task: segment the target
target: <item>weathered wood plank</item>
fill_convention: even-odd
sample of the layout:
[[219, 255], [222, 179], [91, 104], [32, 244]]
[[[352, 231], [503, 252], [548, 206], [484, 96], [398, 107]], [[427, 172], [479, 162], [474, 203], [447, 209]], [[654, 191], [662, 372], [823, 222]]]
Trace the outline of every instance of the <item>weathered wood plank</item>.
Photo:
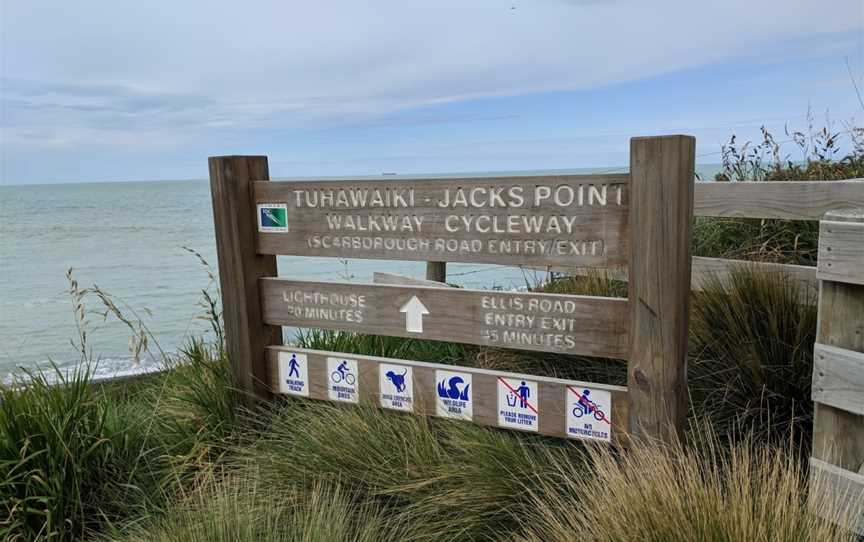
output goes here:
[[286, 209], [287, 223], [284, 228], [267, 228], [258, 235], [257, 251], [262, 254], [274, 254], [408, 260], [436, 262], [462, 262], [520, 264], [530, 260], [543, 264], [613, 267], [627, 265], [628, 186], [629, 175], [568, 175], [564, 176], [368, 181], [315, 181], [254, 183], [255, 204]]
[[[580, 390], [589, 389], [593, 391], [608, 392], [611, 396], [611, 414], [606, 414], [612, 426], [612, 441], [621, 444], [626, 442], [628, 413], [627, 388], [610, 385], [494, 371], [483, 369], [378, 357], [297, 348], [287, 346], [269, 348], [269, 361], [271, 365], [271, 386], [275, 393], [280, 389], [278, 358], [279, 352], [303, 353], [308, 361], [310, 378], [309, 399], [330, 400], [330, 375], [326, 374], [327, 358], [335, 357], [341, 360], [351, 360], [356, 362], [360, 373], [357, 383], [360, 401], [370, 402], [380, 406], [379, 365], [384, 364], [412, 367], [414, 402], [411, 411], [416, 414], [438, 416], [436, 387], [438, 382], [436, 375], [437, 370], [471, 374], [473, 417], [470, 421], [481, 425], [498, 426], [498, 377], [502, 377], [535, 382], [538, 386], [539, 434], [560, 437], [579, 438], [567, 432], [567, 408], [572, 409], [576, 399], [572, 392], [567, 391], [568, 385]], [[333, 381], [342, 379], [337, 376]]]
[[810, 496], [812, 509], [821, 517], [860, 535], [864, 535], [864, 475], [846, 470], [815, 458], [810, 458]]
[[427, 262], [426, 275], [426, 280], [442, 283], [446, 282], [446, 274], [447, 262]]
[[261, 281], [262, 302], [265, 323], [271, 324], [448, 341], [498, 347], [625, 359], [628, 352], [628, 316], [626, 299], [449, 288], [296, 281], [267, 278]]
[[[691, 285], [692, 291], [701, 291], [710, 277], [716, 277], [722, 280], [726, 280], [733, 269], [739, 266], [747, 266], [764, 273], [783, 273], [800, 285], [802, 301], [812, 302], [818, 291], [818, 281], [816, 277], [816, 267], [808, 266], [716, 258], [698, 257], [693, 256], [692, 263]], [[585, 276], [599, 271], [594, 269], [556, 266], [548, 267], [542, 267], [530, 266], [534, 268], [577, 276]], [[627, 282], [629, 273], [627, 269], [619, 269], [599, 270], [610, 278]]]
[[634, 437], [672, 442], [681, 436], [687, 412], [687, 358], [691, 265], [691, 235], [693, 219], [693, 182], [695, 167], [695, 138], [688, 136], [663, 136], [630, 139], [631, 199], [630, 260], [629, 270], [630, 348], [628, 371], [628, 384], [630, 403], [630, 430]]
[[251, 403], [253, 397], [266, 397], [268, 378], [264, 347], [282, 344], [281, 328], [264, 324], [262, 320], [258, 278], [277, 275], [276, 256], [257, 254], [254, 248], [256, 239], [255, 214], [251, 198], [251, 180], [269, 178], [267, 158], [262, 156], [209, 157], [209, 169], [225, 333], [226, 346], [234, 377], [234, 385], [244, 393], [244, 398]]
[[864, 179], [842, 181], [710, 182], [695, 182], [694, 215], [699, 216], [820, 220], [827, 211], [846, 208], [864, 207]]
[[864, 353], [857, 352], [816, 343], [814, 350], [814, 358], [812, 398], [814, 402], [825, 404], [856, 414], [864, 415]]
[[[816, 342], [823, 345], [844, 349], [855, 352], [864, 352], [864, 285], [822, 280], [820, 286], [817, 332]], [[826, 404], [816, 403], [814, 415], [813, 457], [836, 465], [845, 469], [857, 472], [864, 466], [864, 416], [845, 411]], [[850, 216], [845, 219], [864, 221], [864, 215]]]
[[693, 257], [692, 284], [692, 290], [702, 290], [706, 282], [713, 276], [725, 281], [736, 267], [746, 266], [759, 272], [770, 274], [783, 274], [799, 284], [801, 291], [802, 299], [813, 302], [818, 291], [818, 284], [815, 267], [790, 264], [781, 264], [766, 262], [756, 262], [717, 258]]
[[395, 274], [380, 272], [373, 272], [373, 283], [376, 284], [391, 285], [416, 286], [435, 287], [442, 288], [450, 286], [445, 283], [431, 280], [417, 279]]
[[[820, 228], [817, 277], [822, 280], [827, 280], [857, 284], [864, 284], [864, 222], [844, 222], [828, 219], [820, 222]], [[864, 209], [858, 209], [858, 213], [864, 217]]]

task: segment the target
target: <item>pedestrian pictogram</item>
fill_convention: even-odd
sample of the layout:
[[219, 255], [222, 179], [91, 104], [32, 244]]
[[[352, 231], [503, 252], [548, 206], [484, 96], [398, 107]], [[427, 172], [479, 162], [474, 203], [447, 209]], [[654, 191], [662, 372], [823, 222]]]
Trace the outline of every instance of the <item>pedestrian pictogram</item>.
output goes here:
[[539, 403], [537, 382], [518, 378], [498, 377], [498, 426], [533, 431], [539, 431], [539, 410], [537, 406]]
[[306, 354], [293, 352], [279, 352], [279, 375], [280, 391], [283, 393], [307, 397], [309, 396], [308, 372], [308, 363]]

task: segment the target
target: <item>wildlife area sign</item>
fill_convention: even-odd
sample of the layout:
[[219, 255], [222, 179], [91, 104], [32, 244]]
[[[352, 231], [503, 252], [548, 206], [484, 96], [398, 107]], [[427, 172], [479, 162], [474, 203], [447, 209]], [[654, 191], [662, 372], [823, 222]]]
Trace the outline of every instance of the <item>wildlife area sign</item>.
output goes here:
[[[631, 138], [629, 174], [556, 175], [509, 177], [332, 181], [270, 181], [266, 156], [213, 157], [209, 162], [227, 348], [237, 386], [251, 402], [279, 393], [315, 399], [353, 403], [370, 401], [384, 408], [563, 437], [619, 442], [644, 437], [672, 441], [682, 430], [686, 412], [686, 361], [696, 140], [688, 136]], [[385, 284], [301, 281], [277, 275], [276, 255], [615, 269], [629, 274], [628, 298], [461, 289], [408, 281]], [[433, 363], [283, 347], [282, 326], [394, 336], [571, 355], [613, 358], [628, 363], [627, 388]]]

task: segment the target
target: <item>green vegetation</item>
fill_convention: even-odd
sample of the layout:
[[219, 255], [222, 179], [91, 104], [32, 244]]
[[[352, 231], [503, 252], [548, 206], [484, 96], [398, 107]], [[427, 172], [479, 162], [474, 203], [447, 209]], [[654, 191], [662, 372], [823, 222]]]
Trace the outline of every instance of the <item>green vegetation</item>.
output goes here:
[[[818, 541], [850, 540], [850, 536], [821, 521], [808, 511], [801, 464], [796, 459], [796, 449], [766, 446], [747, 439], [728, 448], [702, 425], [696, 445], [664, 447], [639, 445], [618, 456], [607, 448], [598, 448], [591, 453], [589, 469], [593, 476], [583, 479], [573, 476], [571, 464], [553, 461], [554, 476], [544, 479], [542, 490], [531, 494], [531, 513], [525, 521], [526, 540], [552, 542], [573, 540], [573, 533], [580, 533], [584, 540], [609, 541], [640, 540], [662, 542], [753, 540], [778, 541]], [[824, 503], [821, 511], [827, 515], [839, 515]]]
[[[204, 318], [212, 324], [212, 341], [192, 340], [175, 357], [161, 355], [170, 371], [131, 382], [91, 385], [94, 362], [88, 350], [85, 300], [96, 296], [104, 312], [123, 321], [132, 332], [134, 356], [148, 350], [149, 333], [138, 318], [129, 318], [99, 288], [81, 289], [69, 275], [83, 368], [70, 375], [28, 375], [0, 388], [0, 535], [3, 540], [237, 541], [268, 540], [310, 540], [405, 541], [523, 539], [543, 541], [586, 540], [852, 540], [810, 513], [805, 459], [809, 454], [812, 405], [809, 399], [816, 314], [814, 295], [783, 274], [763, 274], [743, 265], [727, 278], [710, 280], [692, 299], [690, 368], [691, 422], [685, 442], [669, 447], [638, 445], [624, 451], [450, 421], [383, 411], [370, 405], [350, 406], [286, 399], [246, 411], [232, 387], [216, 295], [204, 289]], [[609, 383], [626, 382], [625, 362], [313, 330], [299, 334], [297, 343], [308, 348], [465, 365]], [[700, 255], [813, 264], [817, 232], [810, 222], [697, 220], [694, 245]], [[838, 161], [827, 150], [838, 148], [839, 136], [822, 131], [804, 162], [780, 161], [769, 133], [755, 155], [750, 146], [724, 148], [724, 176], [732, 182], [744, 175], [764, 181], [797, 178], [860, 176], [864, 154], [859, 131], [853, 131], [854, 152]], [[534, 288], [540, 292], [625, 296], [627, 284], [599, 272], [583, 277], [558, 277]]]
[[[769, 131], [762, 127], [763, 140], [755, 145], [750, 142], [739, 144], [734, 135], [722, 149], [722, 169], [713, 180], [720, 182], [763, 181], [829, 181], [864, 177], [864, 129], [852, 125], [840, 132], [827, 126], [817, 130], [813, 126], [812, 116], [808, 115], [808, 127], [806, 131], [787, 131], [787, 135], [800, 153], [794, 161], [791, 155], [782, 155], [780, 144]], [[694, 223], [694, 255], [814, 266], [816, 262], [818, 241], [818, 223], [814, 221], [795, 221], [775, 219], [700, 218]], [[844, 145], [850, 149], [841, 157], [837, 157]]]
[[816, 291], [802, 291], [805, 287], [782, 272], [763, 272], [745, 264], [732, 270], [729, 280], [709, 279], [701, 291], [694, 292], [690, 322], [691, 358], [688, 373], [693, 408], [702, 416], [710, 418], [717, 432], [731, 433], [745, 428], [767, 439], [789, 439], [791, 435], [800, 440], [805, 453], [810, 440], [812, 421], [811, 380], [817, 316]]

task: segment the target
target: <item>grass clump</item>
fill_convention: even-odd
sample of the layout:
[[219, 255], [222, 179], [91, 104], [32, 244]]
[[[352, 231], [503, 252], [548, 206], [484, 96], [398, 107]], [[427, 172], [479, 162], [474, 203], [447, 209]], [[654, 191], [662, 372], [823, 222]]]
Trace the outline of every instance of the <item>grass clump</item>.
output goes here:
[[[855, 538], [817, 517], [808, 505], [806, 475], [797, 459], [799, 453], [789, 447], [772, 447], [745, 439], [729, 449], [708, 431], [698, 445], [662, 447], [656, 443], [638, 444], [621, 455], [606, 447], [597, 447], [590, 455], [590, 477], [575, 477], [569, 462], [554, 463], [556, 475], [547, 479], [542, 488], [529, 494], [531, 514], [524, 520], [525, 540], [549, 542], [574, 540], [576, 533], [581, 540], [616, 542], [633, 540], [662, 542], [707, 541], [851, 541]], [[820, 512], [827, 515], [833, 513], [823, 506]]]
[[265, 481], [267, 488], [306, 490], [323, 480], [349, 488], [356, 499], [375, 503], [402, 522], [424, 526], [413, 535], [412, 540], [479, 540], [493, 531], [516, 527], [524, 501], [521, 489], [541, 478], [549, 458], [572, 454], [572, 446], [566, 443], [461, 423], [388, 412], [371, 405], [352, 407], [291, 401], [274, 415], [266, 432], [256, 444], [237, 450], [238, 470], [248, 469]]
[[168, 514], [154, 522], [137, 526], [128, 534], [114, 536], [109, 539], [126, 542], [254, 542], [262, 541], [285, 542], [319, 542], [346, 541], [367, 542], [410, 540], [410, 528], [407, 524], [388, 521], [385, 510], [372, 503], [356, 501], [348, 490], [337, 484], [315, 482], [303, 491], [269, 491], [261, 488], [261, 479], [253, 476], [244, 478], [230, 477], [221, 480], [213, 479], [195, 491]]
[[[781, 145], [767, 129], [762, 128], [762, 141], [739, 143], [734, 135], [722, 148], [722, 170], [714, 177], [718, 182], [825, 181], [864, 178], [864, 129], [854, 126], [842, 131], [835, 130], [829, 121], [821, 130], [814, 128], [812, 115], [808, 112], [808, 128], [803, 131], [786, 130], [786, 134], [801, 155], [795, 159], [781, 152]], [[774, 219], [751, 219], [700, 217], [695, 220], [693, 235], [695, 256], [715, 257], [812, 266], [816, 264], [818, 241], [818, 222]], [[840, 153], [843, 147], [850, 148], [841, 158]]]
[[745, 428], [758, 432], [767, 438], [782, 438], [794, 434], [808, 442], [812, 423], [811, 380], [817, 313], [814, 293], [802, 291], [802, 286], [782, 272], [767, 273], [745, 264], [733, 268], [727, 280], [711, 277], [705, 283], [702, 290], [693, 293], [690, 330], [692, 356], [688, 371], [693, 408], [700, 414], [711, 418], [717, 431], [725, 432]]
[[85, 367], [68, 376], [56, 370], [58, 384], [54, 385], [44, 373], [33, 373], [26, 382], [19, 381], [10, 386], [0, 386], [0, 512], [0, 537], [4, 540], [28, 540], [41, 539], [64, 540], [80, 539], [103, 523], [122, 519], [132, 510], [146, 507], [152, 495], [158, 493], [167, 466], [151, 451], [157, 443], [151, 432], [147, 412], [123, 408], [95, 392], [90, 384], [91, 370]]
[[815, 266], [818, 254], [819, 225], [817, 221], [798, 221], [775, 219], [753, 219], [698, 217], [694, 220], [693, 239], [693, 256], [713, 257], [764, 262]]

